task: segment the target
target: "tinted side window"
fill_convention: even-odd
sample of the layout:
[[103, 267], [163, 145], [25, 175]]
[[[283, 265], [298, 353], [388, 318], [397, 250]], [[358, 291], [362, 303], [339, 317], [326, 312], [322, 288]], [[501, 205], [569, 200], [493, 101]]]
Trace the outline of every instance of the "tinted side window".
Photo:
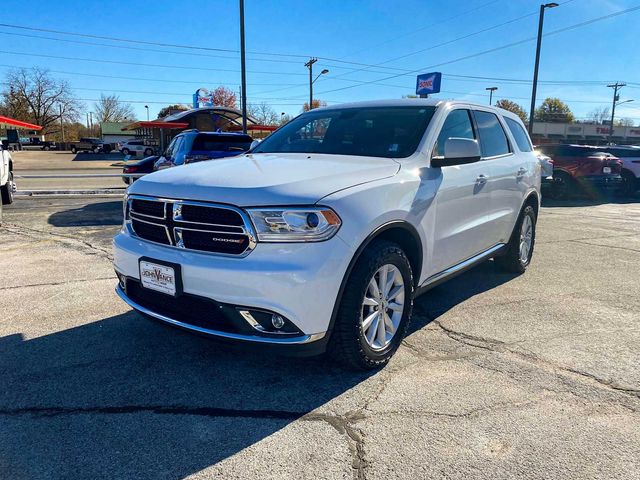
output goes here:
[[460, 138], [475, 139], [475, 133], [472, 124], [469, 112], [468, 110], [458, 109], [450, 112], [447, 117], [439, 134], [435, 148], [435, 156], [444, 156], [444, 149], [445, 143], [448, 138]]
[[527, 134], [521, 125], [516, 121], [508, 117], [504, 117], [508, 127], [512, 134], [520, 151], [523, 152], [528, 152], [532, 151], [532, 146], [530, 142], [529, 138]]
[[480, 140], [481, 152], [483, 157], [491, 157], [506, 154], [510, 152], [508, 141], [504, 131], [496, 115], [490, 112], [474, 111], [474, 115], [477, 123]]

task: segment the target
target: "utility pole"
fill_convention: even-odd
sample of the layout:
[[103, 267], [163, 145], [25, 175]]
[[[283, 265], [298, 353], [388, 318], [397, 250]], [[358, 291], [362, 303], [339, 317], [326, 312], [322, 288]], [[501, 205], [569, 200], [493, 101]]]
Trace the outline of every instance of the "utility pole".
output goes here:
[[244, 14], [244, 0], [239, 0], [240, 12], [240, 37], [241, 49], [241, 96], [242, 118], [243, 133], [247, 134], [247, 116], [246, 93], [246, 71], [245, 48], [245, 37]]
[[89, 117], [90, 123], [89, 121], [90, 127], [89, 127], [92, 133], [93, 130], [93, 119], [92, 114], [93, 116], [93, 112], [89, 112]]
[[615, 110], [617, 103], [618, 105], [619, 97], [618, 92], [620, 88], [626, 86], [626, 83], [617, 82], [614, 84], [610, 84], [606, 86], [614, 89], [611, 117], [611, 121], [610, 125], [608, 143], [611, 144], [612, 142], [614, 124]]
[[313, 64], [317, 62], [317, 58], [310, 58], [310, 59], [305, 65], [309, 70], [309, 111], [313, 109]]
[[497, 87], [487, 87], [485, 90], [489, 91], [490, 93], [489, 105], [491, 106], [492, 104], [492, 98], [493, 92], [497, 90], [499, 88]]
[[537, 41], [533, 80], [530, 112], [528, 129], [531, 136], [533, 133], [533, 127], [535, 106], [536, 100], [537, 86], [539, 65], [541, 44], [544, 19], [544, 13], [546, 8], [553, 8], [558, 6], [558, 3], [554, 2], [540, 5], [539, 19]]

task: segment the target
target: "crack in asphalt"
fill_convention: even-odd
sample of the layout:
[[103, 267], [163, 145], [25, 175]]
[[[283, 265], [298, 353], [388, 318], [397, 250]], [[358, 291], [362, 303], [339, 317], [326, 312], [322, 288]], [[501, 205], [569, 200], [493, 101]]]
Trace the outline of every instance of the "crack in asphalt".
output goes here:
[[472, 347], [480, 348], [498, 353], [509, 353], [525, 359], [539, 366], [547, 366], [562, 371], [572, 373], [591, 380], [616, 391], [640, 398], [640, 390], [630, 387], [621, 385], [611, 380], [604, 379], [593, 374], [574, 368], [557, 364], [541, 358], [530, 351], [519, 351], [508, 347], [512, 344], [493, 339], [470, 335], [446, 327], [438, 320], [431, 321], [436, 325], [448, 336], [452, 339], [459, 342]]
[[571, 240], [572, 243], [576, 243], [584, 245], [595, 246], [606, 248], [610, 248], [633, 252], [638, 253], [640, 253], [640, 249], [635, 249], [627, 247], [618, 246], [610, 245], [606, 245], [595, 243], [591, 243], [586, 241], [578, 240]]
[[69, 284], [89, 282], [96, 281], [107, 280], [111, 280], [116, 279], [115, 275], [111, 276], [86, 279], [81, 279], [58, 282], [50, 282], [31, 284], [21, 285], [17, 285], [4, 287], [0, 287], [0, 291], [3, 290], [8, 290], [24, 288], [46, 286], [57, 286]]
[[[43, 235], [47, 235], [51, 237], [62, 246], [66, 247], [70, 247], [69, 243], [73, 244], [74, 246], [78, 244], [85, 249], [88, 250], [93, 254], [107, 259], [111, 261], [113, 259], [110, 251], [94, 245], [87, 241], [78, 239], [74, 237], [57, 233], [35, 229], [23, 226], [19, 226], [14, 224], [4, 224], [2, 228], [13, 234], [25, 236], [34, 239], [34, 234]], [[64, 241], [56, 240], [59, 238], [66, 240]], [[41, 240], [41, 238], [35, 237], [36, 239]]]

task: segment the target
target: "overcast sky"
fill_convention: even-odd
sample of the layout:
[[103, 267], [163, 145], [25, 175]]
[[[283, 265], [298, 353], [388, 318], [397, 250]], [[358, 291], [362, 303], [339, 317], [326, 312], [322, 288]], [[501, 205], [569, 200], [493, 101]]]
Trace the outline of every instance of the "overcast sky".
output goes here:
[[[364, 99], [395, 98], [414, 93], [416, 72], [442, 71], [444, 75], [440, 98], [461, 98], [483, 103], [489, 101], [485, 87], [498, 86], [494, 98], [509, 98], [529, 109], [535, 42], [540, 1], [523, 0], [395, 0], [324, 0], [320, 1], [246, 0], [247, 51], [248, 102], [268, 102], [279, 112], [297, 114], [308, 97], [308, 71], [304, 65], [307, 56], [320, 57], [314, 68], [317, 74], [324, 68], [331, 70], [315, 82], [315, 97], [333, 103]], [[238, 91], [240, 81], [238, 4], [236, 0], [128, 2], [109, 0], [31, 1], [26, 8], [24, 2], [5, 0], [0, 23], [5, 24], [135, 40], [194, 46], [220, 50], [189, 49], [109, 40], [0, 26], [1, 73], [12, 67], [47, 67], [54, 75], [68, 80], [78, 97], [90, 104], [104, 92], [132, 102], [139, 119], [146, 117], [144, 105], [148, 104], [153, 118], [161, 107], [173, 103], [189, 103], [196, 88], [223, 85]], [[613, 93], [605, 84], [618, 80], [630, 83], [621, 92], [622, 99], [638, 99], [633, 103], [620, 106], [617, 117], [628, 116], [640, 124], [640, 66], [637, 43], [640, 9], [566, 31], [553, 32], [640, 5], [640, 0], [563, 0], [558, 8], [547, 10], [542, 51], [538, 100], [554, 95], [566, 101], [579, 119], [595, 108], [610, 105]], [[481, 53], [521, 41], [521, 43], [487, 53]], [[493, 79], [468, 78], [464, 76], [497, 78]]]

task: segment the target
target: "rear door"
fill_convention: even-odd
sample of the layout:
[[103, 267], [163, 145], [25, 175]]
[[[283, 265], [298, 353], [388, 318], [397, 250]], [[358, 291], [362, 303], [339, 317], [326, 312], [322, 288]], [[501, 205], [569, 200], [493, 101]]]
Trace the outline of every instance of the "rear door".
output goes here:
[[[477, 126], [481, 149], [482, 161], [489, 165], [492, 175], [488, 182], [488, 189], [490, 197], [490, 203], [487, 213], [487, 225], [490, 230], [489, 234], [492, 244], [506, 243], [510, 237], [512, 229], [519, 211], [526, 188], [523, 181], [524, 177], [531, 174], [531, 168], [527, 161], [522, 157], [508, 135], [499, 115], [490, 110], [474, 109], [474, 116]], [[532, 152], [530, 142], [527, 149]]]
[[[474, 163], [440, 168], [441, 182], [436, 195], [433, 248], [431, 263], [428, 274], [434, 275], [471, 257], [491, 247], [491, 237], [487, 222], [487, 212], [489, 208], [490, 200], [487, 184], [490, 174], [488, 162], [479, 161]], [[449, 138], [462, 138], [477, 139], [477, 133], [473, 123], [470, 110], [462, 108], [453, 110], [449, 112], [442, 126], [432, 153], [432, 157], [444, 156], [444, 143]]]

